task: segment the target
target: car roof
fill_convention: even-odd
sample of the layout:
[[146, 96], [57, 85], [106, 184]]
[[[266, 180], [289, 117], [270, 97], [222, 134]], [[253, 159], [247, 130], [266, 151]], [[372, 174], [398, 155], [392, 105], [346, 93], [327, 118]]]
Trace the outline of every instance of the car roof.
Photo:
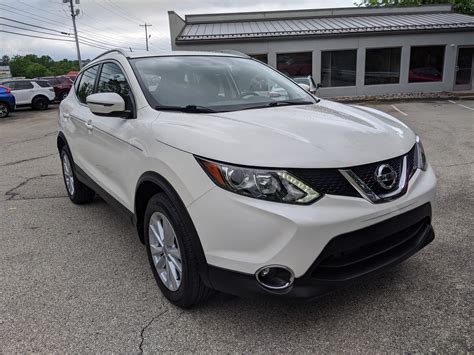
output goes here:
[[109, 53], [117, 52], [123, 55], [128, 58], [158, 57], [171, 56], [211, 56], [234, 57], [246, 57], [250, 58], [249, 56], [243, 53], [236, 51], [231, 50], [213, 51], [214, 52], [206, 51], [141, 51], [127, 52], [123, 50], [119, 49], [112, 49], [101, 54], [92, 61], [94, 61], [99, 58]]

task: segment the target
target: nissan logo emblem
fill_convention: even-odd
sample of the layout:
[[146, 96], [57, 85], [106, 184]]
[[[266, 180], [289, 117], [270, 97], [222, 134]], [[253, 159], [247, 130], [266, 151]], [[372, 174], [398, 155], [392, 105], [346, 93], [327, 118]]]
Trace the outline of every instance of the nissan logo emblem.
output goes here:
[[382, 164], [377, 167], [377, 168], [375, 172], [375, 176], [376, 180], [382, 188], [388, 190], [394, 187], [397, 182], [398, 173], [389, 165], [387, 164]]

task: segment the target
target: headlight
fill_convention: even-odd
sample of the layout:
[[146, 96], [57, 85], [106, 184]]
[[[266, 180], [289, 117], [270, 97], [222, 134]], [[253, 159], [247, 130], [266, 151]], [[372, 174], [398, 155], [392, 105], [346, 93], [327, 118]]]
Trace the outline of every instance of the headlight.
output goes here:
[[424, 171], [427, 169], [427, 161], [423, 146], [419, 137], [417, 135], [416, 140], [416, 150], [415, 155], [416, 163], [416, 167]]
[[284, 170], [276, 170], [258, 169], [239, 167], [221, 163], [214, 162], [197, 158], [198, 161], [208, 175], [218, 186], [229, 191], [250, 197], [271, 201], [278, 202], [298, 204], [308, 204], [313, 202], [321, 196], [320, 194], [295, 177]]

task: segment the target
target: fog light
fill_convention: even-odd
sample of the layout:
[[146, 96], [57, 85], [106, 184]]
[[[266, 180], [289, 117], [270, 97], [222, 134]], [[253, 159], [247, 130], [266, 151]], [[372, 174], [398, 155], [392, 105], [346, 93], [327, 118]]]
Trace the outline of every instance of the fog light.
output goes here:
[[294, 276], [293, 272], [289, 268], [282, 266], [274, 265], [276, 266], [266, 266], [258, 270], [255, 275], [258, 282], [264, 287], [273, 290], [282, 290], [287, 288], [292, 285], [294, 280]]

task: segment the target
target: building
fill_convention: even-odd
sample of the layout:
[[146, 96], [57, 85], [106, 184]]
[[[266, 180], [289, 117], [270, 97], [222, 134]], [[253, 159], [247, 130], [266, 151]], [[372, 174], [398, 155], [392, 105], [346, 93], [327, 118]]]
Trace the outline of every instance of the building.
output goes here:
[[2, 79], [11, 78], [11, 74], [10, 67], [8, 66], [0, 66], [0, 79]]
[[415, 7], [343, 8], [329, 9], [187, 15], [184, 19], [172, 11], [168, 12], [172, 50], [237, 50], [261, 60], [291, 76], [301, 76], [312, 75], [315, 81], [322, 84], [319, 94], [323, 96], [352, 96], [418, 92], [431, 92], [473, 89], [474, 17], [451, 12], [451, 5], [433, 5]]

